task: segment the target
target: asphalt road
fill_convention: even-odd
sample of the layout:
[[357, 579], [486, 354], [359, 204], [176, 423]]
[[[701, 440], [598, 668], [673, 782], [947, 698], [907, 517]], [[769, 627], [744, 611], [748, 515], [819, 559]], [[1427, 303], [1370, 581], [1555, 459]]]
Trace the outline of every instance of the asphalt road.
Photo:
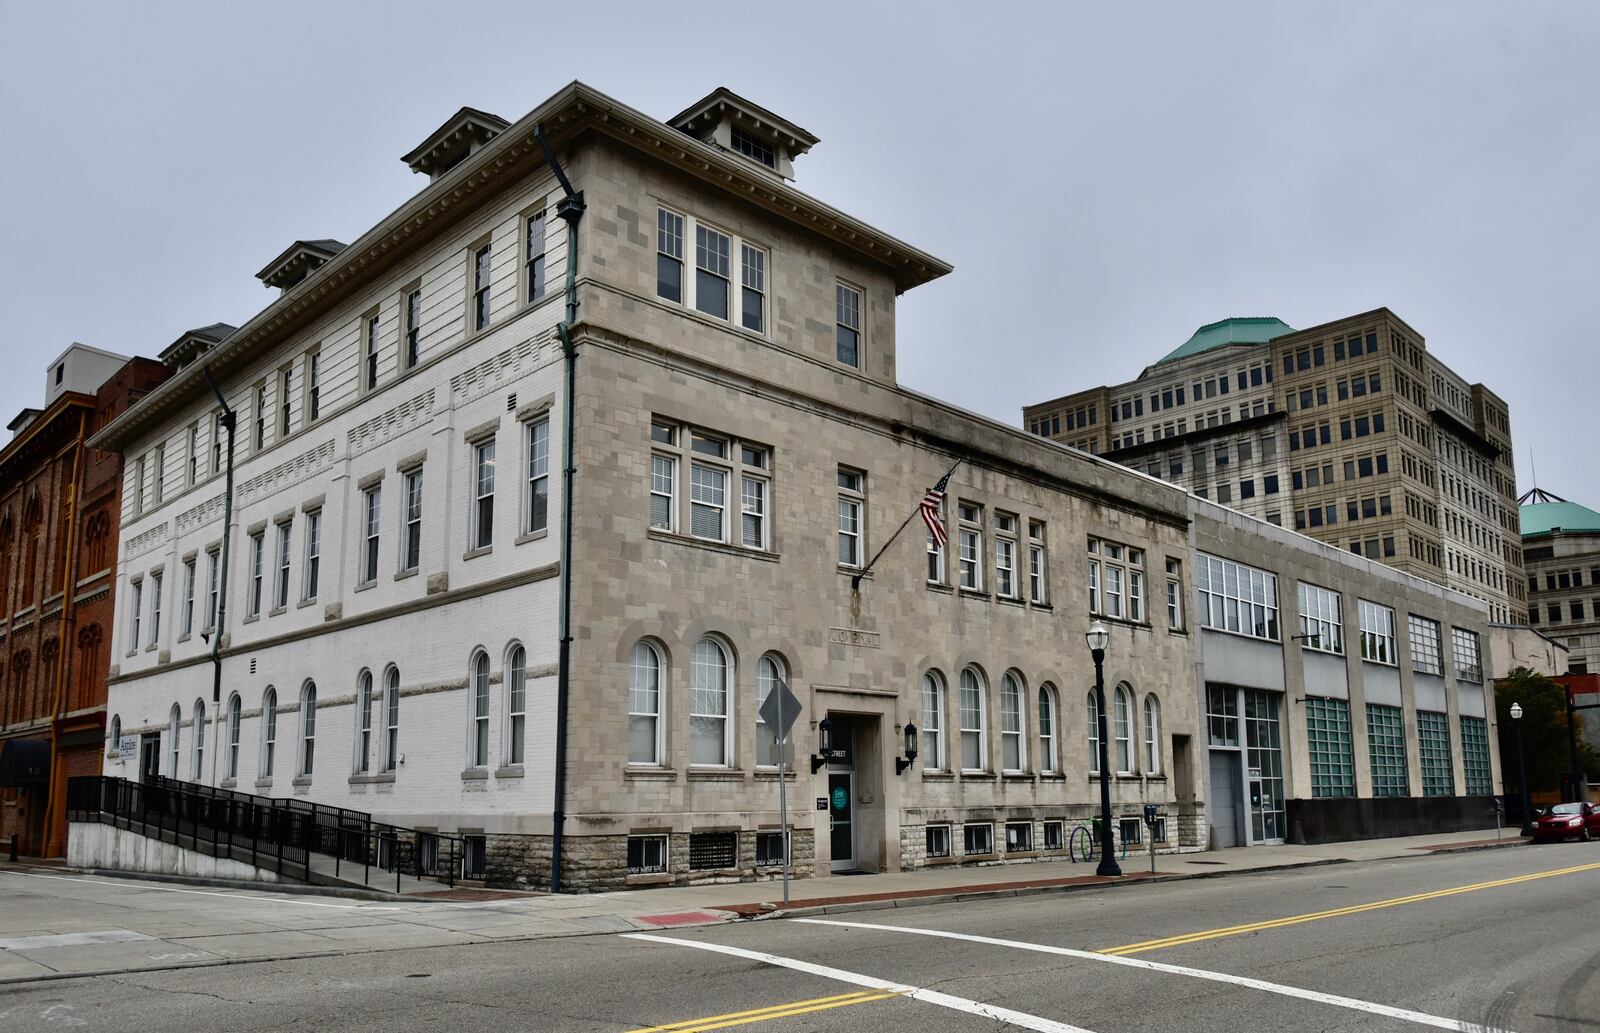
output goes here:
[[1299, 869], [1259, 875], [858, 912], [814, 920], [788, 919], [628, 934], [421, 947], [0, 985], [0, 1030], [249, 1031], [289, 1027], [357, 1033], [400, 1030], [543, 1031], [861, 1030], [876, 1033], [1034, 1029], [1049, 1033], [1268, 1030], [1294, 1031], [1427, 1029], [1600, 1030], [1600, 844], [1572, 844]]

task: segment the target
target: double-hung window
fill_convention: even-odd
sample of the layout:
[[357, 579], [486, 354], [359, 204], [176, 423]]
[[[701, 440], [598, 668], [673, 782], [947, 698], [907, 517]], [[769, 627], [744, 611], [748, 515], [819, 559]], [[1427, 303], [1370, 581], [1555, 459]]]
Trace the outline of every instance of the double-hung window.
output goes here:
[[404, 323], [403, 328], [404, 365], [407, 370], [414, 367], [420, 362], [420, 341], [422, 317], [422, 292], [420, 286], [412, 288], [404, 293], [402, 305]]
[[1015, 515], [996, 512], [995, 517], [995, 535], [996, 593], [1003, 598], [1017, 598], [1016, 562], [1017, 548], [1017, 519]]
[[836, 284], [836, 357], [839, 362], [854, 367], [860, 367], [861, 308], [862, 294], [858, 289], [840, 282]]
[[212, 416], [210, 432], [211, 465], [210, 472], [214, 476], [219, 475], [223, 472], [224, 456], [223, 450], [224, 417], [222, 412], [218, 409]]
[[320, 414], [320, 351], [313, 351], [306, 356], [303, 382], [305, 393], [305, 399], [303, 407], [303, 423], [309, 424], [317, 420]]
[[[945, 547], [932, 531], [925, 529], [925, 544], [927, 559], [927, 581], [931, 584], [943, 585], [945, 581]], [[944, 504], [941, 498], [938, 513], [938, 522], [942, 527], [945, 523]]]
[[1361, 632], [1362, 659], [1389, 665], [1396, 664], [1394, 612], [1392, 608], [1364, 600], [1358, 600]]
[[663, 208], [658, 210], [657, 254], [657, 293], [661, 298], [674, 302], [683, 303], [684, 285], [683, 268], [685, 220], [682, 215]]
[[365, 583], [375, 581], [377, 577], [380, 536], [381, 500], [381, 485], [375, 485], [363, 491], [362, 504], [362, 547], [358, 582]]
[[320, 547], [322, 514], [320, 510], [311, 510], [306, 514], [307, 520], [305, 534], [305, 554], [302, 575], [302, 600], [315, 599], [318, 593], [318, 582], [320, 570]]
[[524, 513], [523, 534], [529, 534], [545, 530], [548, 524], [549, 494], [549, 418], [541, 418], [527, 424], [524, 431], [526, 466], [526, 473], [523, 504]]
[[748, 548], [766, 549], [768, 545], [769, 480], [756, 472], [766, 469], [769, 453], [765, 450], [741, 444], [740, 449], [741, 462], [747, 468], [741, 472], [741, 509], [740, 544]]
[[1044, 522], [1029, 520], [1029, 594], [1031, 602], [1035, 605], [1044, 605], [1048, 603], [1046, 539]]
[[[693, 537], [722, 542], [727, 539], [727, 487], [729, 473], [725, 466], [696, 459], [691, 459], [690, 532]], [[728, 442], [724, 439], [691, 432], [689, 436], [691, 454], [725, 460], [728, 454]]]
[[545, 264], [546, 219], [544, 210], [526, 216], [524, 258], [527, 301], [534, 302], [543, 297], [546, 289]]
[[423, 470], [419, 467], [407, 472], [403, 478], [404, 517], [402, 529], [401, 556], [401, 573], [419, 569], [422, 526]]
[[1019, 772], [1024, 770], [1026, 761], [1023, 692], [1020, 680], [1015, 674], [1008, 672], [1002, 678], [1000, 698], [1002, 755], [1002, 768], [1008, 772]]
[[1091, 612], [1105, 616], [1141, 622], [1145, 620], [1144, 554], [1142, 550], [1114, 542], [1091, 538], [1088, 543]]
[[838, 470], [837, 479], [839, 491], [837, 502], [838, 518], [838, 561], [841, 566], [859, 568], [863, 562], [863, 531], [865, 476], [864, 472], [841, 466]]
[[1166, 604], [1169, 630], [1181, 630], [1184, 626], [1182, 580], [1182, 560], [1169, 558], [1166, 561]]
[[922, 676], [922, 735], [923, 741], [922, 758], [924, 770], [943, 771], [946, 765], [944, 733], [945, 693], [944, 681], [937, 672], [929, 671]]
[[206, 619], [204, 630], [213, 630], [216, 626], [218, 617], [219, 601], [219, 550], [214, 548], [208, 551], [208, 585]]
[[[268, 398], [266, 382], [261, 382], [255, 387], [253, 448], [256, 452], [264, 449], [266, 437]], [[139, 495], [142, 496], [143, 483], [141, 479]], [[142, 460], [139, 469], [142, 475], [143, 470]]]
[[1303, 647], [1333, 653], [1343, 653], [1342, 626], [1342, 600], [1338, 593], [1302, 581], [1299, 585], [1300, 619], [1300, 631]]
[[[671, 532], [677, 528], [676, 484], [677, 457], [652, 451], [651, 455], [650, 478], [650, 527]], [[676, 427], [655, 423], [652, 427], [652, 441], [670, 446], [676, 446], [678, 438]]]
[[187, 429], [187, 449], [185, 461], [186, 465], [185, 469], [186, 473], [185, 488], [192, 488], [198, 483], [199, 454], [199, 432], [198, 423], [191, 423]]
[[470, 549], [482, 549], [492, 546], [494, 522], [495, 460], [495, 439], [489, 438], [473, 445], [473, 467], [474, 471], [472, 507], [470, 514]]
[[192, 633], [195, 608], [196, 574], [196, 559], [190, 558], [183, 562], [183, 597], [180, 609], [181, 628], [179, 637], [187, 637]]
[[159, 642], [161, 631], [163, 576], [161, 572], [154, 572], [150, 576], [151, 611], [150, 615], [148, 640], [147, 645], [154, 646]]
[[762, 334], [766, 327], [766, 252], [747, 244], [741, 244], [741, 322], [744, 328]]
[[278, 434], [280, 438], [288, 437], [291, 430], [291, 409], [290, 405], [292, 381], [292, 367], [286, 367], [279, 371], [278, 396], [279, 420]]
[[277, 561], [274, 586], [273, 609], [284, 609], [288, 606], [290, 577], [292, 526], [292, 522], [287, 521], [276, 525], [276, 557]]
[[472, 257], [472, 324], [474, 331], [480, 331], [490, 326], [491, 316], [490, 299], [491, 277], [491, 253], [490, 244], [486, 241], [473, 250]]
[[982, 572], [982, 507], [974, 503], [962, 501], [957, 504], [958, 527], [957, 531], [958, 547], [959, 582], [962, 589], [979, 591], [983, 589]]
[[129, 616], [127, 652], [132, 653], [137, 650], [140, 644], [141, 634], [143, 584], [142, 580], [131, 581], [129, 593]]
[[696, 225], [696, 260], [695, 307], [700, 311], [720, 319], [729, 318], [730, 256], [731, 241], [729, 237], [704, 225]]
[[378, 310], [373, 310], [364, 319], [363, 346], [363, 390], [370, 391], [376, 388], [378, 378], [380, 317]]
[[249, 564], [246, 617], [254, 617], [260, 614], [263, 595], [265, 531], [258, 531], [249, 535]]
[[982, 677], [976, 669], [968, 667], [960, 673], [959, 706], [961, 753], [961, 766], [964, 771], [985, 771], [987, 759], [985, 736], [985, 694]]

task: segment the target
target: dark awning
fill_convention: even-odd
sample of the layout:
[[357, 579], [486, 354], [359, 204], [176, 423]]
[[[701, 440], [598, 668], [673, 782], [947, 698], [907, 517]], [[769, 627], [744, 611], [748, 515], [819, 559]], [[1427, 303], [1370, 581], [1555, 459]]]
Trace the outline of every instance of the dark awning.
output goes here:
[[44, 740], [18, 738], [0, 741], [0, 787], [27, 787], [44, 784], [48, 780], [51, 758], [51, 748], [49, 742]]

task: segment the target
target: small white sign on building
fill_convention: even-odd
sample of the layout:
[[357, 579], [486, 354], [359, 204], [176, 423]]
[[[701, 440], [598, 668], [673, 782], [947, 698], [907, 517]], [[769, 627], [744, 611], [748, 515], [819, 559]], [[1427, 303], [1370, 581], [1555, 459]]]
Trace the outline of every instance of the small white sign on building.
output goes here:
[[133, 736], [124, 736], [118, 739], [117, 750], [117, 758], [119, 762], [136, 760], [138, 747], [138, 738]]

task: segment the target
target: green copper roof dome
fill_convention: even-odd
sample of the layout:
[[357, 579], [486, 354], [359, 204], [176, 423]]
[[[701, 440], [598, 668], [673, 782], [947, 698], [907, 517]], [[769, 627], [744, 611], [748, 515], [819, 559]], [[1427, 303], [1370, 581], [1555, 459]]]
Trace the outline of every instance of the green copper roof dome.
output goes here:
[[1600, 533], [1600, 513], [1542, 490], [1534, 489], [1520, 498], [1520, 524], [1522, 537], [1526, 537], [1546, 534], [1556, 531], [1584, 533]]
[[1233, 344], [1264, 344], [1277, 337], [1293, 332], [1293, 328], [1275, 317], [1233, 317], [1199, 327], [1187, 342], [1159, 360], [1156, 366]]

